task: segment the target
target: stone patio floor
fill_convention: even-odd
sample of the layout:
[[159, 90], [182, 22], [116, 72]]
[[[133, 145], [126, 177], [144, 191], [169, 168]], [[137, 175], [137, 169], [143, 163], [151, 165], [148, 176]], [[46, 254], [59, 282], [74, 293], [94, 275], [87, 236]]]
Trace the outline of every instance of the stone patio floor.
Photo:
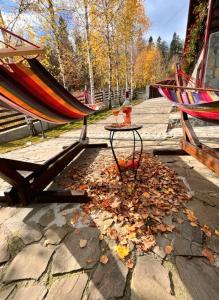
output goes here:
[[[157, 244], [151, 251], [144, 255], [135, 253], [135, 265], [133, 269], [129, 269], [117, 257], [112, 250], [112, 246], [99, 238], [99, 229], [87, 226], [86, 222], [71, 224], [70, 220], [74, 211], [80, 210], [80, 206], [76, 204], [47, 204], [25, 207], [0, 207], [0, 299], [33, 300], [49, 299], [64, 300], [96, 300], [109, 299], [154, 300], [177, 299], [214, 300], [219, 299], [219, 238], [216, 234], [210, 238], [206, 237], [198, 227], [192, 227], [182, 212], [178, 216], [184, 221], [180, 224], [175, 222], [175, 218], [170, 218], [166, 221], [176, 226], [176, 230], [170, 234], [157, 235]], [[163, 156], [159, 158], [180, 175], [186, 186], [193, 195], [193, 199], [185, 205], [195, 213], [201, 225], [207, 225], [213, 230], [219, 230], [219, 180], [216, 175], [190, 156]], [[171, 106], [162, 98], [145, 101], [133, 108], [133, 121], [144, 126], [141, 132], [144, 143], [144, 151], [149, 151], [155, 147], [178, 148], [179, 128], [167, 131], [168, 121], [170, 116]], [[74, 130], [56, 138], [2, 155], [2, 157], [18, 159], [40, 163], [51, 157], [73, 141], [79, 138], [80, 130]], [[106, 141], [108, 133], [103, 130], [103, 126], [113, 122], [113, 116], [89, 126], [88, 135], [92, 142]], [[219, 134], [218, 127], [196, 127], [197, 132], [206, 143], [219, 146]], [[101, 155], [111, 156], [110, 149], [100, 150], [90, 149], [77, 159], [77, 164], [83, 163], [86, 156], [87, 164], [93, 162]], [[116, 141], [116, 150], [122, 153], [130, 151], [130, 137], [127, 133], [123, 135], [118, 134]], [[211, 249], [215, 254], [215, 261], [211, 263], [202, 255], [203, 246]], [[107, 226], [107, 216], [91, 216], [98, 225]], [[172, 244], [174, 252], [167, 256], [163, 250], [163, 246]], [[103, 253], [109, 257], [109, 262], [104, 265], [98, 261]], [[0, 180], [0, 191], [6, 190], [9, 186], [4, 182]], [[79, 245], [81, 239], [87, 241], [86, 247], [82, 249]], [[60, 176], [65, 176], [65, 170]]]

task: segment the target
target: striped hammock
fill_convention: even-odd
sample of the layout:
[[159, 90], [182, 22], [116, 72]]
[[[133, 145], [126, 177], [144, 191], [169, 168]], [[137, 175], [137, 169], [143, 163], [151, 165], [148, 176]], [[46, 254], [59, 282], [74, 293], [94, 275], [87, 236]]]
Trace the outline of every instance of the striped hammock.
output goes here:
[[34, 59], [27, 59], [28, 67], [22, 63], [11, 63], [7, 65], [0, 65], [0, 106], [6, 107], [10, 107], [26, 115], [51, 123], [64, 124], [88, 115], [94, 112], [95, 110], [83, 104], [72, 95], [42, 66], [38, 60]]
[[181, 110], [181, 111], [185, 112], [194, 117], [207, 120], [209, 121], [219, 123], [219, 90], [200, 88], [195, 88], [187, 86], [177, 86], [175, 80], [170, 81], [166, 80], [158, 83], [154, 85], [158, 90], [161, 95], [169, 100]]

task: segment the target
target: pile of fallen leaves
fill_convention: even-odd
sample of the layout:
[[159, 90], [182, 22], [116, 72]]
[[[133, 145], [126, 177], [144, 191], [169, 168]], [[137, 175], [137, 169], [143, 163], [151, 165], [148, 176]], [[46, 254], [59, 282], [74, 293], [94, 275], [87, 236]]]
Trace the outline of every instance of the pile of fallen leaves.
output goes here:
[[[91, 198], [91, 201], [83, 206], [84, 212], [90, 215], [95, 212], [102, 211], [109, 213], [112, 219], [112, 223], [109, 227], [105, 226], [99, 227], [101, 232], [100, 240], [106, 238], [115, 241], [115, 249], [119, 257], [123, 259], [128, 256], [131, 250], [135, 247], [140, 251], [147, 251], [155, 245], [155, 236], [159, 233], [168, 233], [174, 231], [174, 225], [166, 224], [164, 220], [167, 216], [173, 215], [184, 207], [184, 202], [190, 200], [191, 196], [175, 172], [160, 161], [155, 157], [147, 153], [143, 153], [142, 161], [138, 173], [138, 181], [134, 180], [134, 175], [132, 170], [126, 172], [123, 177], [123, 181], [121, 181], [113, 160], [103, 157], [96, 161], [88, 167], [71, 169], [68, 174], [68, 182], [65, 186], [75, 190], [79, 189], [86, 190]], [[165, 250], [167, 254], [172, 252], [171, 246]]]

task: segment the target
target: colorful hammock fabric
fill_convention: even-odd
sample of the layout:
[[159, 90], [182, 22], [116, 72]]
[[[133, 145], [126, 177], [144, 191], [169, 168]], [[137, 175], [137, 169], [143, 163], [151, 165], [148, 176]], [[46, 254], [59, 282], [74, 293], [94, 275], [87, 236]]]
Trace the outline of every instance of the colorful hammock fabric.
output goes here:
[[57, 81], [36, 59], [27, 59], [29, 66], [26, 66], [22, 63], [10, 63], [8, 66], [0, 65], [0, 106], [9, 106], [31, 117], [52, 123], [64, 124], [88, 115], [96, 111], [83, 104], [72, 95], [61, 85]]
[[[176, 105], [180, 110], [185, 112], [194, 117], [207, 120], [218, 123], [219, 121], [219, 91], [211, 91], [211, 89], [201, 90], [195, 89], [197, 88], [191, 89], [181, 88], [177, 87], [175, 81], [164, 81], [160, 82], [155, 85], [158, 89], [159, 93], [166, 98]], [[166, 85], [170, 85], [167, 88]]]

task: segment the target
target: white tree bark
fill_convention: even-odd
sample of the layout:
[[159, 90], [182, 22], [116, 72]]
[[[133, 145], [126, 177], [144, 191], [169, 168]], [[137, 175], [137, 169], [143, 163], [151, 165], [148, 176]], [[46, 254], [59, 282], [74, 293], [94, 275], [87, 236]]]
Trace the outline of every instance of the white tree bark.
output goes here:
[[94, 77], [92, 59], [92, 53], [90, 39], [90, 28], [89, 19], [88, 8], [88, 4], [87, 0], [83, 0], [84, 9], [85, 25], [85, 36], [86, 40], [87, 56], [88, 65], [89, 71], [90, 89], [91, 99], [93, 105], [94, 103], [95, 92], [94, 85]]
[[132, 38], [131, 42], [131, 46], [130, 61], [130, 83], [131, 93], [130, 97], [131, 101], [133, 99], [134, 85], [134, 43]]

